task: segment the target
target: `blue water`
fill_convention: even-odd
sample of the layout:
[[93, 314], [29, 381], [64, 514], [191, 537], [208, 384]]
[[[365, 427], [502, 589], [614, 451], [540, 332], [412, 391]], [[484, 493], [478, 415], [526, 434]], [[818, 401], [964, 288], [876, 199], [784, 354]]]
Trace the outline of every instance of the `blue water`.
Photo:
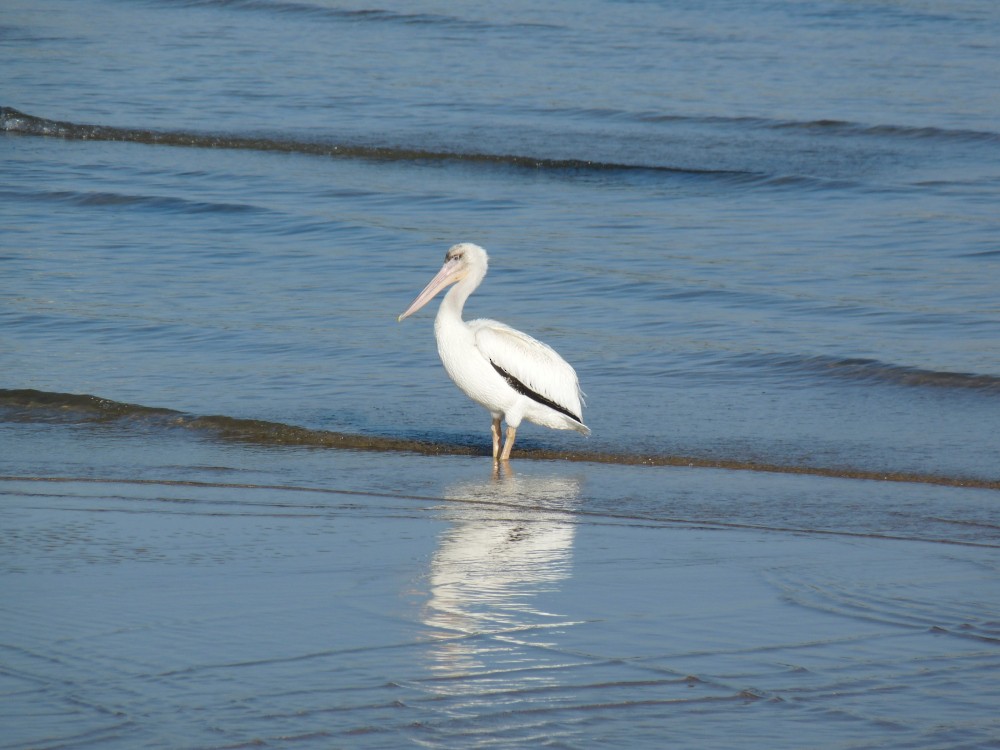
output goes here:
[[[662, 522], [670, 519], [994, 545], [999, 522], [989, 490], [1000, 482], [1000, 93], [1000, 13], [994, 2], [614, 2], [449, 4], [244, 0], [7, 0], [0, 9], [0, 331], [0, 430], [6, 476], [200, 479], [205, 466], [281, 462], [288, 432], [319, 446], [345, 434], [353, 446], [489, 454], [489, 416], [454, 387], [438, 361], [431, 323], [435, 304], [403, 323], [395, 322], [455, 242], [476, 242], [490, 251], [490, 273], [467, 307], [467, 317], [494, 317], [548, 342], [575, 366], [586, 394], [590, 439], [525, 425], [517, 435], [521, 458], [554, 456], [595, 485], [572, 507]], [[326, 457], [346, 470], [330, 475], [310, 461], [246, 481], [447, 497], [439, 463], [375, 451], [368, 458]], [[645, 461], [919, 480], [898, 485], [862, 483], [842, 496], [808, 484], [776, 503], [754, 472], [705, 474], [704, 485], [663, 495], [676, 479], [635, 466]], [[237, 448], [224, 428], [201, 429], [208, 414], [243, 422]], [[987, 494], [957, 503], [950, 492], [971, 480]], [[403, 462], [393, 479], [374, 479], [379, 462]], [[181, 422], [199, 428], [182, 449], [173, 429]], [[594, 462], [623, 464], [612, 482]], [[103, 400], [99, 414], [81, 393]], [[926, 480], [954, 486], [941, 495]]]

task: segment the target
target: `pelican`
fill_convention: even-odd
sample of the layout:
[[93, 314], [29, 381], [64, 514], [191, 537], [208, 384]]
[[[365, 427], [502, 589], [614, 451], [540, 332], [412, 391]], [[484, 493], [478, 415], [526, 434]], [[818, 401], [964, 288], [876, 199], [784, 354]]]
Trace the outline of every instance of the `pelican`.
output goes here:
[[[489, 257], [483, 248], [471, 243], [460, 243], [448, 249], [443, 267], [398, 319], [402, 320], [419, 310], [448, 285], [454, 284], [441, 302], [435, 321], [435, 333], [439, 354], [449, 376], [463, 392], [491, 413], [492, 450], [494, 462], [509, 460], [517, 429], [524, 418], [538, 425], [561, 430], [574, 430], [589, 436], [590, 430], [582, 421], [583, 396], [575, 370], [549, 346], [505, 324], [489, 319], [462, 321], [464, 303], [485, 278]], [[506, 433], [501, 451], [501, 420], [506, 421]]]

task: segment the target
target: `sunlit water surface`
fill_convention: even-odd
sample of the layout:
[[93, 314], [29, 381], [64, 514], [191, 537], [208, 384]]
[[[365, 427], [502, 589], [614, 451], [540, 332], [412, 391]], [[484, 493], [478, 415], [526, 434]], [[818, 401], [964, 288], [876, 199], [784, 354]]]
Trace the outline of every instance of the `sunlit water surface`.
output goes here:
[[[0, 538], [3, 747], [530, 746], [730, 747], [734, 735], [767, 747], [799, 747], [811, 731], [823, 747], [979, 747], [997, 743], [997, 468], [1000, 455], [1000, 89], [1000, 12], [993, 2], [562, 3], [418, 4], [259, 0], [11, 2], [0, 17], [0, 160], [0, 327]], [[467, 314], [497, 318], [549, 342], [578, 369], [592, 438], [523, 426], [515, 472], [491, 476], [488, 415], [454, 388], [438, 362], [429, 308], [400, 324], [400, 314], [459, 240], [486, 246], [492, 267]]]

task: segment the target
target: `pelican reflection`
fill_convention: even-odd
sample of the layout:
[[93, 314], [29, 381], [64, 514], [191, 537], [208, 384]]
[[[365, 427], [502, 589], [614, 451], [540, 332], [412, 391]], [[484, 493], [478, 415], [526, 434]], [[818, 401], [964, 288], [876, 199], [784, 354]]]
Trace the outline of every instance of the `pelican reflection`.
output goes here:
[[508, 466], [488, 481], [459, 483], [445, 490], [447, 499], [457, 501], [442, 508], [442, 515], [452, 523], [442, 534], [431, 562], [429, 598], [422, 619], [436, 643], [432, 651], [432, 670], [441, 675], [526, 667], [532, 647], [545, 646], [561, 628], [572, 624], [545, 603], [570, 575], [575, 525], [572, 513], [578, 502], [581, 481], [576, 477], [516, 475]]

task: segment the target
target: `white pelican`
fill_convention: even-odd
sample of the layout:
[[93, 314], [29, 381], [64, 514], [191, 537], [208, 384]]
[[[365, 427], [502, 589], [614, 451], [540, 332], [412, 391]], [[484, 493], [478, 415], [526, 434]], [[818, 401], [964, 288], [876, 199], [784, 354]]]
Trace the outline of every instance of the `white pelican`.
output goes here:
[[[523, 419], [545, 427], [563, 430], [572, 429], [589, 436], [590, 430], [582, 421], [583, 396], [575, 370], [550, 347], [521, 332], [495, 320], [481, 319], [464, 322], [461, 314], [466, 300], [480, 284], [487, 273], [488, 257], [484, 249], [470, 242], [452, 246], [447, 252], [444, 265], [398, 320], [401, 321], [421, 308], [446, 286], [455, 284], [441, 303], [435, 321], [435, 333], [440, 357], [449, 376], [470, 398], [490, 411], [494, 461], [509, 461], [517, 429]], [[507, 421], [506, 437], [501, 453], [501, 420]]]

